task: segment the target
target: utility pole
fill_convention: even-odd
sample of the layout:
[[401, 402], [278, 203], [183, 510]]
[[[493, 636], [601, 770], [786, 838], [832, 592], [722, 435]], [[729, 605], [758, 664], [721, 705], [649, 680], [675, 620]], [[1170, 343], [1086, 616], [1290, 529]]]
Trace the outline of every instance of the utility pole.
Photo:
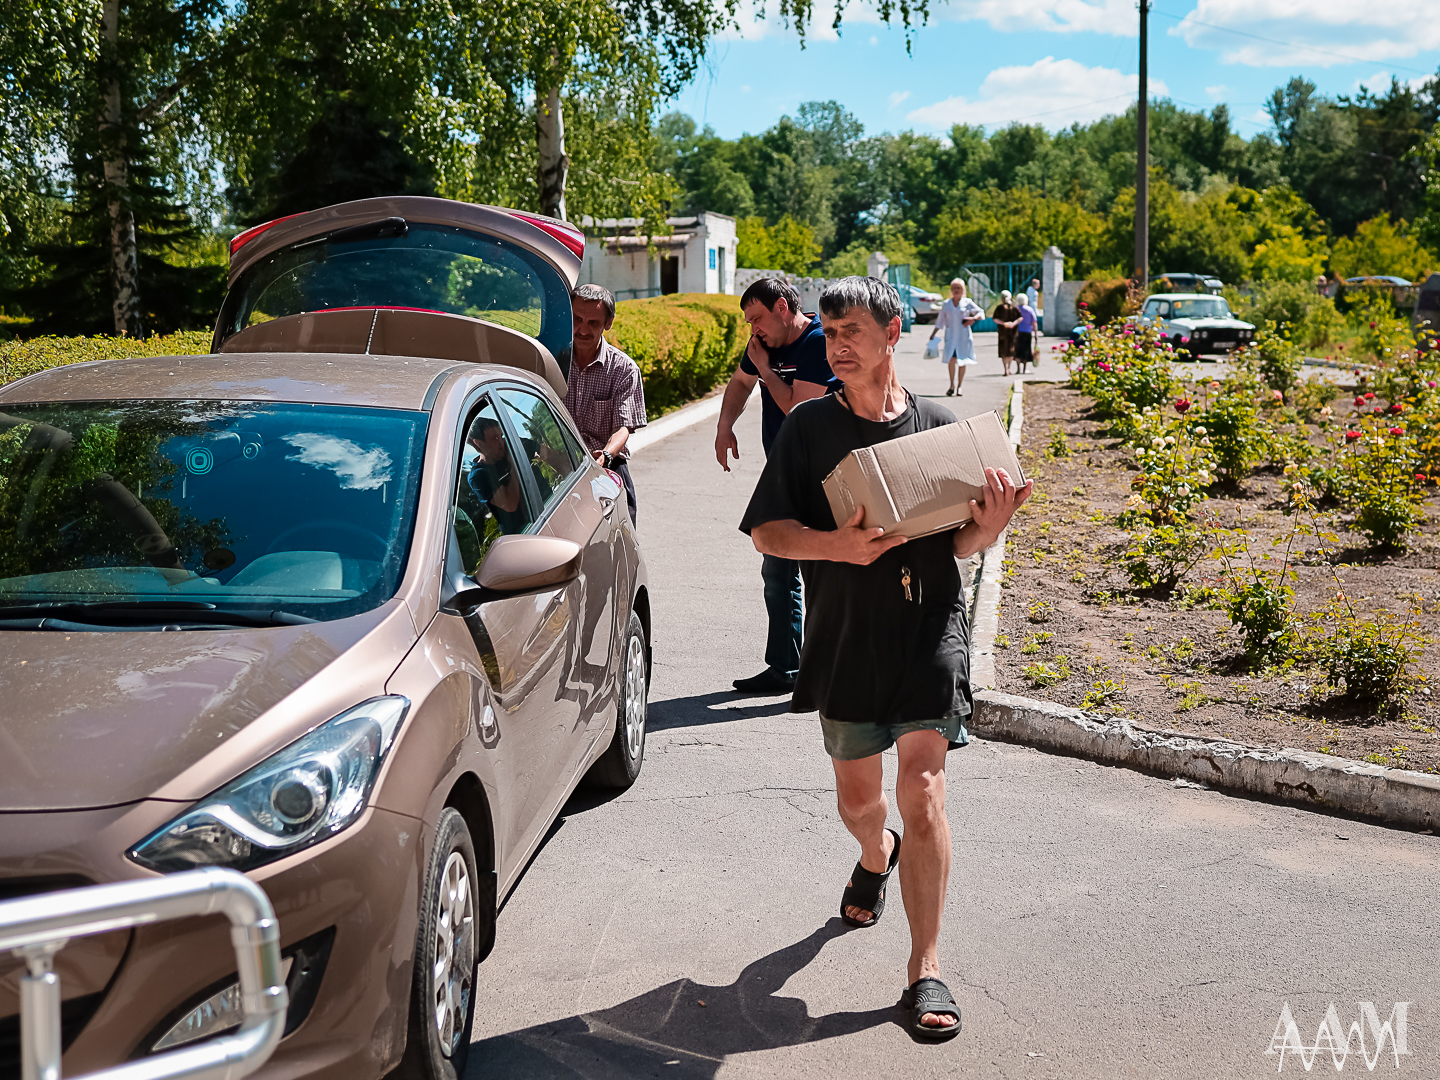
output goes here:
[[1137, 127], [1137, 163], [1135, 209], [1135, 264], [1141, 290], [1148, 288], [1149, 231], [1148, 123], [1148, 14], [1151, 0], [1139, 0], [1139, 57]]

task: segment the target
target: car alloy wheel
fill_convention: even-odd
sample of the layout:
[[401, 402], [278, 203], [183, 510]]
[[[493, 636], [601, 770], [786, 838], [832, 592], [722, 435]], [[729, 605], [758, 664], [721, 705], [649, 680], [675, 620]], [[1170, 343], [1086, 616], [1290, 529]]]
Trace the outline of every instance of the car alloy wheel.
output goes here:
[[627, 755], [632, 759], [639, 758], [643, 750], [647, 710], [647, 669], [643, 638], [631, 635], [627, 645], [625, 678], [624, 723]]
[[629, 617], [621, 657], [621, 666], [616, 673], [617, 693], [615, 730], [610, 745], [596, 761], [584, 778], [587, 785], [600, 788], [623, 789], [630, 787], [638, 777], [643, 762], [646, 732], [649, 672], [649, 659], [645, 632], [638, 616], [632, 611]]
[[463, 856], [457, 851], [449, 854], [437, 893], [436, 902], [432, 995], [434, 1020], [439, 1048], [446, 1057], [451, 1057], [466, 1026], [473, 989], [474, 906], [473, 883]]
[[478, 965], [477, 943], [490, 928], [476, 920], [491, 918], [489, 910], [477, 910], [479, 880], [471, 834], [462, 815], [453, 807], [444, 808], [438, 819], [421, 894], [408, 1031], [404, 1056], [389, 1080], [462, 1080], [468, 1058], [473, 1020], [476, 970]]

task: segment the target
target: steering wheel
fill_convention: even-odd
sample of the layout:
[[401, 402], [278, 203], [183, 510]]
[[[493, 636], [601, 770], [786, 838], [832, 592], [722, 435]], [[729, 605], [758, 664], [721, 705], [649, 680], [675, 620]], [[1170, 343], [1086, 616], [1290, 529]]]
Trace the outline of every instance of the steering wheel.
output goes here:
[[271, 541], [266, 550], [266, 554], [298, 549], [288, 542], [295, 536], [313, 532], [322, 534], [323, 544], [312, 550], [335, 550], [333, 543], [335, 534], [339, 533], [359, 539], [362, 544], [376, 549], [373, 561], [383, 562], [389, 550], [388, 542], [377, 533], [354, 524], [333, 519], [310, 520], [285, 530]]

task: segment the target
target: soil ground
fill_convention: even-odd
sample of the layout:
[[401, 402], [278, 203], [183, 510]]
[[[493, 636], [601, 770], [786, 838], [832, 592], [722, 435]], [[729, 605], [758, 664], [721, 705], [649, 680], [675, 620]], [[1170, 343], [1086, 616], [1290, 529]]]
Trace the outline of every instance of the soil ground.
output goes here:
[[[1311, 665], [1259, 672], [1246, 667], [1238, 638], [1223, 611], [1177, 597], [1160, 599], [1136, 595], [1121, 563], [1128, 535], [1114, 523], [1130, 493], [1136, 466], [1120, 440], [1106, 436], [1106, 423], [1091, 417], [1088, 398], [1056, 384], [1029, 383], [1025, 391], [1022, 465], [1037, 481], [1036, 494], [1018, 516], [1008, 537], [997, 661], [997, 690], [1131, 718], [1144, 726], [1257, 744], [1322, 752], [1403, 768], [1440, 773], [1440, 704], [1421, 689], [1389, 717], [1368, 715], [1326, 684], [1324, 669]], [[1378, 557], [1366, 552], [1363, 537], [1342, 530], [1334, 567], [1318, 556], [1297, 567], [1296, 611], [1321, 610], [1335, 596], [1337, 575], [1359, 610], [1405, 610], [1396, 598], [1404, 592], [1422, 595], [1421, 628], [1434, 642], [1440, 640], [1440, 499], [1430, 498], [1425, 507], [1428, 520], [1406, 551]], [[1289, 531], [1291, 520], [1280, 512], [1280, 474], [1261, 470], [1233, 492], [1213, 493], [1209, 505], [1224, 519], [1246, 516], [1253, 550], [1271, 550], [1270, 540]], [[1038, 661], [1070, 675], [1042, 689], [1023, 670]], [[1417, 662], [1439, 692], [1440, 645], [1431, 644]], [[1215, 584], [1220, 565], [1207, 557], [1190, 574], [1191, 585]], [[1070, 456], [1046, 454], [1057, 429], [1064, 433]], [[1098, 703], [1093, 687], [1110, 679], [1109, 698]]]

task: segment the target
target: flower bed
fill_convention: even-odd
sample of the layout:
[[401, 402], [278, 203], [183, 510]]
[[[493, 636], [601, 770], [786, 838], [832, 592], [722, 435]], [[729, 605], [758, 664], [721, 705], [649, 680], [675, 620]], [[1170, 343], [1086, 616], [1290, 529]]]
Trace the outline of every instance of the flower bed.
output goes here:
[[1164, 346], [1143, 328], [1117, 324], [1097, 332], [1073, 362], [1070, 386], [1028, 385], [1022, 462], [1039, 484], [1011, 531], [1005, 568], [996, 688], [1132, 718], [1147, 725], [1362, 758], [1383, 764], [1440, 771], [1440, 718], [1428, 686], [1440, 633], [1440, 503], [1433, 477], [1440, 469], [1440, 374], [1434, 357], [1407, 353], [1352, 390], [1300, 380], [1298, 359], [1284, 340], [1267, 335], [1218, 382], [1187, 383]]

